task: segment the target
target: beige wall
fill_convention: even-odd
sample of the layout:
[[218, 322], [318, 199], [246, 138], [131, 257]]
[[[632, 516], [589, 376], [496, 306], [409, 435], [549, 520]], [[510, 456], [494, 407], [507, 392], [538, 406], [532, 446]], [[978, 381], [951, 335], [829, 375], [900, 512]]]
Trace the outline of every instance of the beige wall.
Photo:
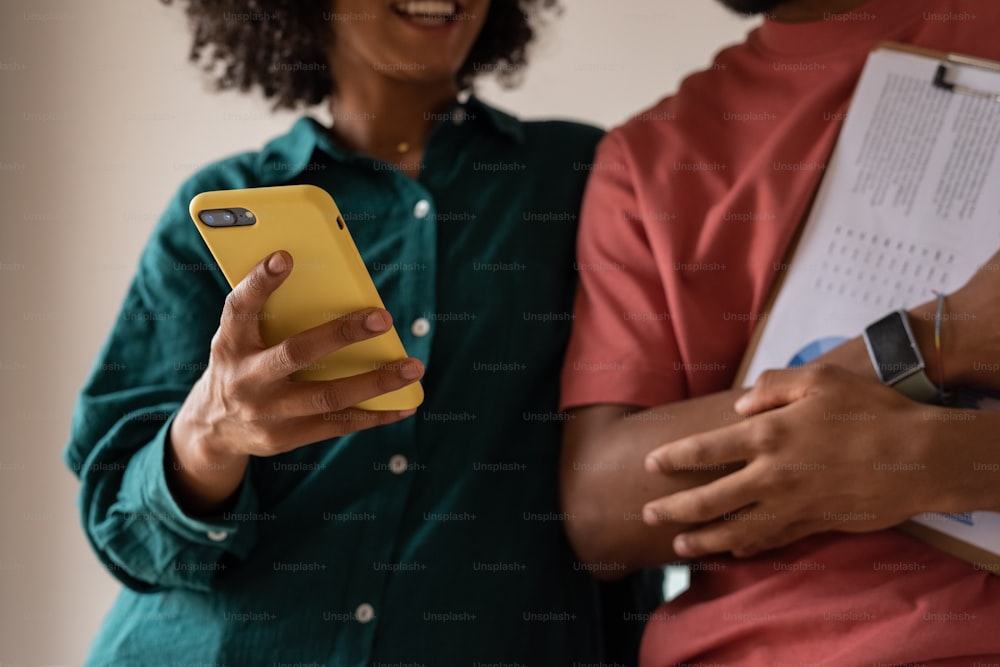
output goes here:
[[[199, 164], [256, 145], [290, 125], [290, 114], [271, 115], [263, 103], [232, 94], [208, 95], [196, 71], [185, 62], [187, 39], [181, 12], [152, 0], [4, 0], [0, 13], [0, 108], [3, 114], [0, 138], [0, 391], [0, 665], [77, 665], [118, 587], [96, 562], [79, 527], [75, 507], [76, 482], [60, 461], [75, 394], [109, 328], [141, 248], [164, 203], [182, 179]], [[562, 0], [567, 10], [542, 40], [524, 87], [509, 93], [487, 84], [481, 88], [486, 98], [525, 116], [566, 116], [610, 126], [674, 89], [684, 72], [705, 65], [720, 45], [739, 39], [750, 24], [726, 14], [711, 0]]]

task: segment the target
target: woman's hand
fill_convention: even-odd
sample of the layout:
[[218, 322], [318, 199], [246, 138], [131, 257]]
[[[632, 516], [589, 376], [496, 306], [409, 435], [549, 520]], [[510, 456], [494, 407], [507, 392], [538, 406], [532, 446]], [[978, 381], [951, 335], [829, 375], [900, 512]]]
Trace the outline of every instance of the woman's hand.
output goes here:
[[366, 309], [323, 324], [268, 347], [262, 339], [259, 316], [266, 300], [288, 275], [293, 266], [288, 254], [279, 251], [260, 263], [228, 295], [217, 332], [213, 338], [208, 366], [177, 413], [171, 428], [167, 470], [172, 489], [184, 509], [200, 515], [217, 511], [237, 492], [251, 455], [264, 457], [284, 453], [315, 442], [396, 421], [412, 415], [415, 410], [375, 412], [352, 408], [358, 403], [416, 382], [423, 374], [422, 362], [412, 358], [360, 375], [330, 381], [295, 381], [289, 376], [343, 347], [383, 334], [393, 326], [390, 314], [382, 309]]

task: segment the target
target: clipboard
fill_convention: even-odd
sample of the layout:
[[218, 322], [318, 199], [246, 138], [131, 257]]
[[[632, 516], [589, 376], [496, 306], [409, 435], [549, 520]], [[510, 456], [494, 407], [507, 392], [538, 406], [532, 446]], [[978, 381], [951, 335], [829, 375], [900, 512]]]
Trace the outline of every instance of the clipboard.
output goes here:
[[[1000, 103], [1000, 88], [996, 92], [974, 88], [954, 83], [951, 76], [954, 68], [969, 67], [986, 71], [1000, 73], [1000, 62], [961, 54], [944, 52], [896, 42], [880, 42], [873, 51], [884, 50], [910, 54], [935, 60], [939, 63], [930, 84], [936, 88], [949, 91], [956, 94], [987, 99]], [[760, 319], [752, 334], [746, 351], [739, 366], [733, 388], [740, 388], [744, 387], [756, 351], [767, 322], [767, 317]], [[803, 229], [811, 216], [817, 193], [814, 194], [802, 222], [795, 232], [781, 263], [784, 268], [790, 266], [797, 250]], [[787, 270], [783, 269], [776, 278], [762, 312], [770, 313], [785, 281]]]
[[[844, 174], [849, 160], [851, 169], [861, 165], [853, 187], [864, 189], [869, 185], [864, 180], [866, 163], [859, 145], [869, 149], [868, 136], [872, 127], [860, 124], [879, 113], [871, 98], [872, 91], [881, 93], [879, 104], [889, 104], [888, 88], [874, 90], [873, 61], [886, 59], [879, 53], [911, 55], [921, 60], [918, 68], [926, 80], [926, 87], [921, 83], [922, 94], [934, 98], [936, 107], [951, 106], [951, 100], [962, 96], [968, 105], [997, 105], [995, 113], [990, 107], [989, 114], [997, 114], [996, 137], [1000, 146], [1000, 63], [970, 56], [940, 52], [904, 44], [885, 42], [876, 47], [859, 81], [847, 120], [831, 156], [827, 172], [783, 260], [784, 270], [776, 278], [758, 324], [752, 335], [738, 371], [734, 387], [739, 388], [750, 385], [764, 368], [784, 367], [801, 357], [804, 349], [795, 346], [807, 340], [818, 357], [823, 351], [820, 339], [803, 338], [796, 343], [793, 335], [783, 342], [776, 332], [790, 323], [805, 329], [824, 326], [808, 308], [800, 312], [790, 310], [789, 300], [799, 298], [806, 289], [802, 281], [815, 278], [816, 271], [801, 270], [801, 264], [822, 259], [820, 249], [823, 242], [829, 242], [831, 251], [852, 244], [864, 251], [866, 245], [859, 240], [863, 230], [852, 239], [845, 235], [837, 241], [837, 232], [830, 229], [831, 221], [836, 219], [830, 210], [842, 204], [840, 199], [831, 199], [852, 192], [844, 184], [854, 176]], [[977, 513], [973, 516], [922, 515], [897, 527], [901, 531], [971, 563], [978, 569], [1000, 575], [1000, 513]], [[866, 316], [841, 317], [837, 322], [853, 329], [840, 331], [841, 336], [848, 338], [859, 335], [865, 326], [879, 317], [900, 307], [910, 307], [932, 299], [929, 291], [910, 303], [881, 304], [877, 309], [869, 302], [856, 310], [869, 310]], [[996, 238], [984, 238], [980, 250], [986, 253], [983, 262], [1000, 247], [1000, 229], [996, 229]], [[840, 286], [850, 291], [857, 288], [866, 299], [874, 291], [848, 284], [845, 277]], [[949, 278], [952, 287], [941, 291], [950, 291], [967, 280], [955, 271]], [[804, 302], [814, 310], [823, 310], [827, 305], [814, 297], [812, 303]], [[891, 217], [900, 213], [893, 210], [892, 215], [877, 213], [873, 202], [870, 218]], [[969, 70], [990, 73], [976, 76], [976, 85], [967, 81]], [[988, 167], [997, 178], [992, 183], [1000, 182], [1000, 165]], [[877, 272], [872, 266], [858, 272], [874, 276]], [[846, 298], [841, 310], [847, 312], [853, 307]], [[862, 120], [851, 118], [859, 106]], [[851, 224], [867, 224], [867, 221], [842, 225], [850, 231]], [[921, 219], [918, 224], [939, 224]], [[858, 130], [866, 130], [866, 136], [860, 138]], [[791, 322], [792, 317], [811, 322]], [[891, 235], [885, 234], [880, 242], [888, 241]], [[1000, 211], [1000, 192], [995, 210]], [[908, 91], [915, 87], [911, 76]], [[947, 172], [948, 165], [942, 165], [941, 172]], [[826, 287], [836, 287], [833, 279]], [[950, 240], [944, 239], [941, 245], [947, 246]], [[982, 85], [981, 79], [987, 79], [987, 85]], [[979, 530], [985, 539], [976, 536]], [[830, 256], [831, 264], [838, 258]], [[883, 231], [888, 225], [880, 223]], [[857, 265], [847, 264], [853, 270]]]

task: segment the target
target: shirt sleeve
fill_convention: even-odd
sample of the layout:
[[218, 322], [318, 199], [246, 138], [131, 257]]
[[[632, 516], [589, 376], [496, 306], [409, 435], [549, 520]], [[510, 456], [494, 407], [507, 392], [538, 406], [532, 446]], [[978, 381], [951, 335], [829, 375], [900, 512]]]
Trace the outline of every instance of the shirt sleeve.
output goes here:
[[141, 592], [176, 586], [209, 591], [214, 578], [224, 572], [227, 560], [245, 558], [254, 545], [256, 530], [252, 518], [257, 505], [250, 473], [243, 483], [234, 509], [217, 519], [197, 519], [184, 513], [172, 497], [165, 478], [164, 452], [172, 419], [208, 362], [210, 342], [218, 324], [228, 287], [188, 216], [183, 192], [172, 202], [147, 245], [114, 326], [78, 398], [64, 459], [81, 481], [79, 503], [84, 531], [104, 565], [124, 584]]
[[650, 237], [657, 237], [655, 226], [665, 224], [666, 212], [644, 211], [634, 186], [635, 170], [631, 167], [620, 132], [611, 132], [599, 147], [583, 202], [577, 248], [578, 287], [575, 300], [573, 328], [562, 373], [561, 409], [598, 404], [618, 404], [648, 407], [682, 399], [686, 394], [684, 375], [674, 367], [681, 361], [668, 302], [661, 277], [661, 267]]

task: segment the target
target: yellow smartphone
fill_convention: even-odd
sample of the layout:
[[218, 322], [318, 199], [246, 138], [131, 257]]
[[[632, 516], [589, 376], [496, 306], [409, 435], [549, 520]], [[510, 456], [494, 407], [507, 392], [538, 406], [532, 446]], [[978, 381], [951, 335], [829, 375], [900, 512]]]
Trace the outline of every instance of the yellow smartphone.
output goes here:
[[[263, 259], [275, 251], [284, 250], [293, 256], [293, 268], [290, 274], [265, 303], [260, 322], [265, 343], [274, 345], [295, 334], [354, 311], [374, 307], [385, 308], [335, 202], [325, 190], [310, 184], [207, 192], [196, 195], [189, 204], [190, 215], [230, 285], [235, 286]], [[293, 375], [296, 380], [326, 380], [347, 377], [377, 369], [407, 356], [397, 331], [393, 328], [384, 334], [343, 348]], [[417, 407], [423, 401], [423, 389], [418, 382], [360, 403], [356, 407], [368, 410], [403, 410]]]

